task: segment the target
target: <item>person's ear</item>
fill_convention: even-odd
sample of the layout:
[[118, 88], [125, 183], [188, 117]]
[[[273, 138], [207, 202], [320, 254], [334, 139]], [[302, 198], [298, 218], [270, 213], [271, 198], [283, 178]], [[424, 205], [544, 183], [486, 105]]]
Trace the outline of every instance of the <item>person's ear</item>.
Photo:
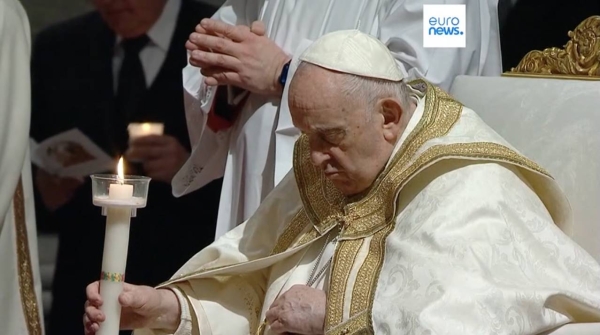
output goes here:
[[402, 115], [404, 112], [400, 103], [397, 99], [390, 98], [381, 99], [378, 103], [378, 109], [383, 121], [382, 125], [382, 129], [383, 135], [386, 140], [391, 143], [395, 143], [400, 135], [401, 129], [401, 123]]

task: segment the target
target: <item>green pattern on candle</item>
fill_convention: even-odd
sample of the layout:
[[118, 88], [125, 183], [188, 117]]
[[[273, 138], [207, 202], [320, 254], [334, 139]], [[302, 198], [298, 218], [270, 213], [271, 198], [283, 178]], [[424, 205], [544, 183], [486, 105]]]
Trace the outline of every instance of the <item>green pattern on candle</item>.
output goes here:
[[114, 282], [124, 282], [125, 279], [125, 275], [120, 273], [118, 273], [106, 272], [102, 271], [101, 276], [101, 280], [109, 281]]

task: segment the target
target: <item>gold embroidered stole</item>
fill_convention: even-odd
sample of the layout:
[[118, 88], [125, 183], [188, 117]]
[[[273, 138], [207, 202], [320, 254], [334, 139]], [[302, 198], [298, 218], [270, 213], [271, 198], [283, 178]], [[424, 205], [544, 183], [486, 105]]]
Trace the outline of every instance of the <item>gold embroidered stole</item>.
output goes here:
[[42, 326], [40, 318], [40, 314], [37, 297], [36, 296], [34, 279], [31, 261], [26, 221], [24, 193], [22, 179], [19, 179], [17, 187], [15, 191], [13, 200], [14, 220], [16, 235], [16, 241], [18, 269], [18, 278], [21, 301], [24, 317], [27, 327], [27, 331], [29, 335], [42, 335]]
[[[294, 171], [303, 206], [283, 231], [270, 255], [276, 255], [311, 242], [337, 227], [341, 227], [337, 245], [333, 258], [327, 300], [325, 327], [327, 335], [373, 334], [371, 310], [373, 306], [375, 291], [383, 263], [387, 236], [394, 230], [398, 213], [397, 198], [401, 190], [414, 176], [435, 162], [447, 159], [473, 159], [479, 162], [491, 161], [511, 164], [545, 177], [550, 177], [542, 168], [509, 148], [500, 144], [490, 142], [456, 143], [435, 145], [416, 155], [426, 142], [446, 135], [461, 117], [463, 106], [445, 92], [423, 80], [417, 80], [410, 83], [411, 87], [425, 94], [423, 115], [384, 170], [376, 180], [367, 194], [359, 201], [349, 202], [318, 169], [313, 166], [310, 160], [309, 142], [306, 136], [301, 136], [296, 143], [294, 150]], [[267, 322], [257, 325], [261, 307], [255, 303], [249, 305], [251, 321], [249, 320], [250, 334], [263, 335]], [[203, 273], [221, 268], [226, 271], [218, 275], [227, 277], [226, 268], [235, 268], [239, 263], [220, 267], [204, 268], [171, 280], [160, 286], [190, 279]]]
[[273, 253], [278, 253], [311, 241], [337, 226], [342, 227], [333, 260], [330, 278], [325, 325], [326, 334], [354, 334], [373, 333], [371, 312], [377, 283], [383, 263], [386, 239], [395, 227], [395, 219], [398, 213], [397, 198], [400, 191], [412, 177], [435, 161], [451, 158], [473, 158], [510, 163], [547, 176], [545, 171], [534, 163], [505, 146], [494, 143], [461, 143], [433, 146], [415, 158], [418, 150], [428, 141], [446, 135], [460, 118], [463, 106], [443, 91], [422, 80], [410, 82], [411, 87], [424, 91], [426, 96], [423, 116], [364, 198], [351, 204], [317, 168], [311, 164], [308, 138], [302, 135], [295, 145], [294, 160], [294, 171], [303, 203], [303, 207], [283, 233]]

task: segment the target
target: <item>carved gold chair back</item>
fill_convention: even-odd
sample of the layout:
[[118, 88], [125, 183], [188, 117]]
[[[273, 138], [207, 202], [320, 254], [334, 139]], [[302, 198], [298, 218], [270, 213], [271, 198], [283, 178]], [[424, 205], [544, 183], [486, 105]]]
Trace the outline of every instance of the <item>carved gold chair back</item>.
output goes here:
[[541, 51], [537, 50], [531, 51], [524, 56], [517, 66], [502, 75], [504, 76], [539, 77], [547, 78], [589, 80], [600, 80], [600, 16], [591, 16], [580, 23], [573, 31], [569, 31], [568, 35], [570, 39], [562, 48], [555, 47], [547, 48]]

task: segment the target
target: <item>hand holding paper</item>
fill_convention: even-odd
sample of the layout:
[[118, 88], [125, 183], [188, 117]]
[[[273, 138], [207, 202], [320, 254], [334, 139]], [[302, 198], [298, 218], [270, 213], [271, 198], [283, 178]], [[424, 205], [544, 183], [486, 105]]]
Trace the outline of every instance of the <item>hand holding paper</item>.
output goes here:
[[57, 177], [69, 177], [77, 179], [81, 179], [91, 174], [104, 171], [113, 170], [116, 160], [111, 157], [98, 146], [88, 137], [78, 129], [74, 128], [46, 139], [38, 144], [32, 138], [30, 142], [32, 162], [40, 168]]

